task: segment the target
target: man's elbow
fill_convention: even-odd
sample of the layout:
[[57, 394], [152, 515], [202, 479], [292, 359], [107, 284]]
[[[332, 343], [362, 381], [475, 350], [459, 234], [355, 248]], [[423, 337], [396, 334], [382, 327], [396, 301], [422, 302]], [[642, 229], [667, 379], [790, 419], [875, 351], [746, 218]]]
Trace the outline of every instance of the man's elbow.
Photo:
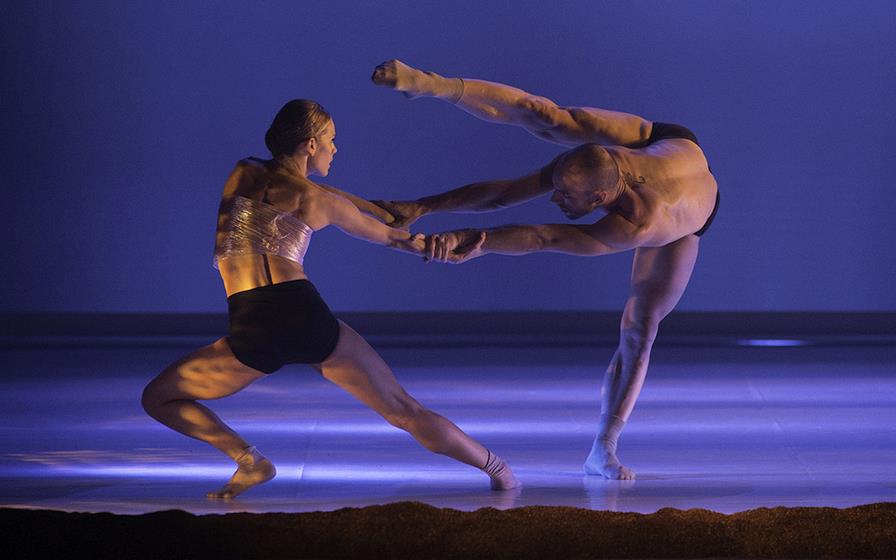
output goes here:
[[509, 181], [495, 181], [492, 187], [492, 194], [489, 200], [484, 201], [482, 208], [488, 211], [502, 210], [513, 206], [515, 203], [510, 196], [510, 192], [512, 185]]
[[614, 252], [605, 244], [599, 241], [562, 238], [553, 240], [549, 243], [556, 248], [556, 251], [578, 256], [590, 257], [603, 255]]
[[529, 240], [529, 245], [536, 251], [561, 252], [568, 252], [569, 241], [562, 233], [558, 233], [546, 228], [537, 228], [532, 233]]

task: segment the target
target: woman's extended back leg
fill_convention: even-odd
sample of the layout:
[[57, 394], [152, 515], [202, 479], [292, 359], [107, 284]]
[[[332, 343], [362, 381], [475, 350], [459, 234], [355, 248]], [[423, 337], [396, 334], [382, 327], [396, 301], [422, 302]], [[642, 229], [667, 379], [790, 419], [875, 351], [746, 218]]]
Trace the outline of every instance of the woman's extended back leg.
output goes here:
[[340, 337], [336, 349], [319, 367], [325, 378], [341, 387], [381, 415], [390, 423], [408, 432], [422, 445], [433, 452], [446, 455], [459, 461], [483, 470], [487, 467], [495, 489], [509, 489], [519, 485], [510, 469], [497, 458], [490, 460], [494, 455], [447, 419], [421, 405], [401, 387], [388, 366], [370, 345], [348, 325], [340, 321]]

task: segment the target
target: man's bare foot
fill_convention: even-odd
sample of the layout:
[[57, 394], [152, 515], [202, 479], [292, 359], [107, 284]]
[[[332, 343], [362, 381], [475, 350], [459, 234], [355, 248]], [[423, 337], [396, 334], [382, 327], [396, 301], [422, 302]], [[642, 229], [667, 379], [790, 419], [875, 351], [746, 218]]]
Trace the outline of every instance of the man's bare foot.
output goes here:
[[273, 479], [276, 475], [276, 469], [270, 460], [259, 453], [254, 446], [249, 448], [237, 459], [238, 467], [232, 477], [223, 487], [216, 491], [207, 493], [207, 499], [231, 499], [244, 492], [250, 488]]
[[458, 78], [446, 78], [431, 72], [425, 72], [407, 65], [398, 60], [393, 59], [382, 63], [374, 69], [371, 79], [374, 84], [392, 88], [403, 93], [407, 97], [411, 99], [419, 97], [437, 97], [457, 102], [463, 94], [463, 81]]
[[585, 462], [584, 467], [584, 472], [589, 475], [599, 475], [611, 480], [633, 480], [635, 477], [635, 472], [622, 465], [616, 456], [615, 449], [611, 449], [607, 443], [601, 440], [595, 440], [592, 450]]

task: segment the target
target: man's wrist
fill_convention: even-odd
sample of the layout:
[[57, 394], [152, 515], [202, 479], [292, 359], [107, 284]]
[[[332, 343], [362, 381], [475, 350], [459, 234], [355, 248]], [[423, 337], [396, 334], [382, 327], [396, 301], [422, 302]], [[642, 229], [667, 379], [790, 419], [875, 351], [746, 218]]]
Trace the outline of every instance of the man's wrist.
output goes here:
[[[474, 246], [479, 243], [481, 236], [485, 233], [485, 229], [471, 229], [473, 228], [465, 230], [465, 240], [464, 247], [467, 248]], [[485, 252], [484, 244], [479, 248], [480, 253], [484, 254]]]
[[[489, 252], [486, 246], [489, 242], [489, 233], [484, 229], [478, 231], [478, 236], [485, 235], [485, 239], [479, 248], [480, 255], [485, 255]], [[477, 243], [479, 239], [477, 236]]]
[[435, 211], [435, 203], [432, 197], [424, 197], [413, 201], [418, 207], [420, 210], [418, 218], [429, 214]]

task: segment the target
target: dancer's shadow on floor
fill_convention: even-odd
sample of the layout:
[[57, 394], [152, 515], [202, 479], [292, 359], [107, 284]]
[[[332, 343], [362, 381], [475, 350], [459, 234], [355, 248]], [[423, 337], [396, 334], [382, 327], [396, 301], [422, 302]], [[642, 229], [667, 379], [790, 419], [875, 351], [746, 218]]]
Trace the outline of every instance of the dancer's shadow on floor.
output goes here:
[[588, 498], [589, 508], [613, 511], [642, 511], [647, 504], [656, 504], [658, 499], [667, 499], [671, 505], [677, 500], [697, 501], [704, 502], [718, 498], [741, 495], [750, 493], [754, 489], [750, 485], [722, 480], [708, 480], [704, 477], [679, 477], [644, 474], [639, 474], [635, 480], [609, 480], [594, 476], [583, 476], [583, 485]]

